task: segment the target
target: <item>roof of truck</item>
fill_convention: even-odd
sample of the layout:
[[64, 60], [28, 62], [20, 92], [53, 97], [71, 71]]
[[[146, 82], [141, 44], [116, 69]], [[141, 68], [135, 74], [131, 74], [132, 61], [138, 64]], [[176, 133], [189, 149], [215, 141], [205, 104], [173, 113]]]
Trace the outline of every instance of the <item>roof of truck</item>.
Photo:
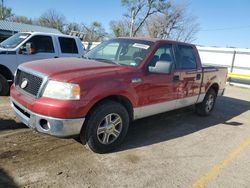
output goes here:
[[24, 33], [28, 33], [38, 35], [45, 35], [43, 34], [58, 36], [68, 37], [73, 38], [78, 38], [73, 36], [63, 34], [61, 33], [56, 33], [42, 32], [21, 32]]
[[140, 40], [154, 42], [165, 42], [163, 41], [170, 42], [184, 44], [192, 45], [193, 44], [183, 42], [170, 39], [161, 39], [157, 38], [143, 37], [118, 37], [121, 39], [131, 39]]

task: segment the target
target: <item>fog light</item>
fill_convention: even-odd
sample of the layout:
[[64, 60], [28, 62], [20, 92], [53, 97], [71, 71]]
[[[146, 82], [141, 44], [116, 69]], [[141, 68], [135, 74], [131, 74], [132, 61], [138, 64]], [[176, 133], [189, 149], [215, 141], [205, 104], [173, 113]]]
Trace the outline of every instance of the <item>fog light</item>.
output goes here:
[[42, 120], [41, 118], [40, 123], [41, 128], [47, 131], [50, 129], [50, 124], [47, 120], [43, 119]]

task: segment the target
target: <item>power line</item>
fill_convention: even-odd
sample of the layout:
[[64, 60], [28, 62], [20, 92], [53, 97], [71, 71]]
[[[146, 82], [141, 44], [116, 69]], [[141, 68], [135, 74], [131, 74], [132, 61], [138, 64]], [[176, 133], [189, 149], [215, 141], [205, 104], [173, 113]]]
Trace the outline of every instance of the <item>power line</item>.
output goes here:
[[202, 31], [217, 31], [230, 30], [245, 29], [250, 28], [250, 25], [246, 25], [248, 26], [242, 26], [228, 27], [223, 28], [209, 29], [199, 30]]

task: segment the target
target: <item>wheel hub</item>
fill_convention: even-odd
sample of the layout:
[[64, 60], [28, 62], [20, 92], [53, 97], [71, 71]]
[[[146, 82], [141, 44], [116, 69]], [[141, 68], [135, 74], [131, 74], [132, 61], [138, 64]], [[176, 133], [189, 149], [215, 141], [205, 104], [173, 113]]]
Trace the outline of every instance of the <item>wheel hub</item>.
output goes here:
[[106, 133], [107, 133], [111, 134], [114, 130], [114, 124], [111, 124], [107, 125], [106, 129]]
[[122, 120], [120, 116], [120, 115], [113, 113], [106, 115], [103, 119], [99, 125], [97, 129], [97, 136], [99, 141], [103, 144], [109, 144], [115, 141], [119, 136], [121, 132], [122, 128]]

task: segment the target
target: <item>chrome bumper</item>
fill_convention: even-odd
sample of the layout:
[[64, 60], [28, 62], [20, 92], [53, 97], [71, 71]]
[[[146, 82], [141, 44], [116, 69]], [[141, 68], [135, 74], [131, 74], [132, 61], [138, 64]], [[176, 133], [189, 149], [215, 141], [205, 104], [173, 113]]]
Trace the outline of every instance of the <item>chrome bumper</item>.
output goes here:
[[47, 134], [58, 137], [69, 137], [79, 135], [83, 124], [85, 120], [85, 118], [73, 119], [63, 119], [50, 117], [41, 115], [34, 113], [21, 105], [13, 99], [11, 99], [11, 106], [20, 120], [29, 127], [39, 132]]

